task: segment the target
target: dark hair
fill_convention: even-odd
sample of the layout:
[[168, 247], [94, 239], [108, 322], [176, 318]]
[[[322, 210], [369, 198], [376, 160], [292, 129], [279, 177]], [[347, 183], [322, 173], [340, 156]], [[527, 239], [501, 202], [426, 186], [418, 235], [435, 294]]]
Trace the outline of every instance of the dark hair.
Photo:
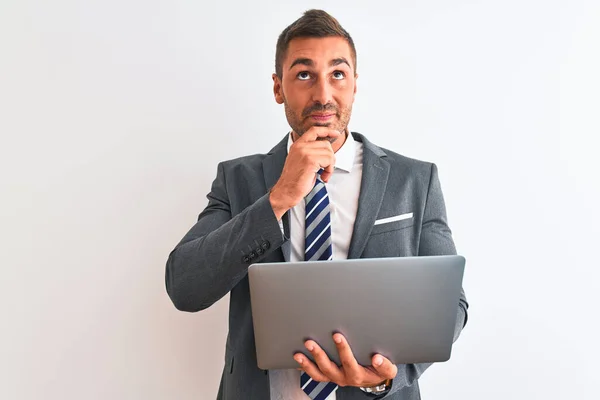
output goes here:
[[282, 79], [282, 64], [291, 41], [295, 38], [321, 38], [338, 36], [344, 38], [348, 43], [351, 49], [355, 72], [357, 63], [356, 51], [354, 43], [350, 35], [339, 23], [336, 19], [326, 12], [322, 10], [311, 9], [307, 11], [297, 20], [283, 30], [278, 39], [276, 47], [275, 68], [276, 75]]

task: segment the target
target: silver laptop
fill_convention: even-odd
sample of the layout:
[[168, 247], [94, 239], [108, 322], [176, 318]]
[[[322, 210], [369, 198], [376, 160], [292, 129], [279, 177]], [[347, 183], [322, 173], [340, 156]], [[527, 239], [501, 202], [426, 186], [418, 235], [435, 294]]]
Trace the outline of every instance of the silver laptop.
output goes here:
[[465, 263], [463, 256], [428, 256], [424, 257], [411, 257], [280, 263], [257, 263], [249, 267], [249, 281], [258, 366], [262, 369], [286, 369], [299, 367], [292, 357], [298, 351], [312, 358], [303, 345], [307, 338], [315, 340], [339, 366], [340, 362], [332, 336], [335, 331], [345, 335], [359, 364], [370, 365], [373, 353], [382, 354], [396, 364], [448, 361], [450, 356]]

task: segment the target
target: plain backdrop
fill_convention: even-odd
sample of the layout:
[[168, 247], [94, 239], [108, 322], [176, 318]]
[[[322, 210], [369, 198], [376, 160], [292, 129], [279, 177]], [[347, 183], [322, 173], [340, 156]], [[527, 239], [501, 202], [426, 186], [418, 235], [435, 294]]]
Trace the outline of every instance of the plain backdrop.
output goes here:
[[[358, 50], [358, 92], [350, 127], [382, 147], [437, 164], [457, 248], [468, 260], [464, 285], [470, 305], [470, 321], [453, 350], [452, 360], [431, 367], [421, 379], [423, 399], [598, 399], [600, 264], [597, 251], [600, 241], [598, 136], [600, 132], [600, 3], [594, 0], [480, 0], [248, 2], [129, 0], [0, 1], [0, 258], [1, 262], [0, 399], [110, 399], [215, 399], [222, 366], [226, 333], [227, 297], [201, 314], [177, 312], [165, 292], [164, 272], [166, 257], [202, 212], [219, 161], [270, 150], [289, 130], [282, 108], [272, 98], [272, 76], [277, 35], [308, 8], [322, 8], [334, 15], [353, 36]], [[382, 315], [393, 315], [392, 305]]]

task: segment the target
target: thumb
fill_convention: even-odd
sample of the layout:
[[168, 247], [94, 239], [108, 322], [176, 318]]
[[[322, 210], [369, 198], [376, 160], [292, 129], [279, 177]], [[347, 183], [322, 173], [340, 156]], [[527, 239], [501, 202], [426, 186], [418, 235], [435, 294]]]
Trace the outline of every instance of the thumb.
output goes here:
[[398, 373], [398, 369], [396, 365], [394, 365], [391, 361], [384, 357], [378, 354], [377, 354], [372, 357], [372, 364], [378, 375], [387, 379], [394, 379]]

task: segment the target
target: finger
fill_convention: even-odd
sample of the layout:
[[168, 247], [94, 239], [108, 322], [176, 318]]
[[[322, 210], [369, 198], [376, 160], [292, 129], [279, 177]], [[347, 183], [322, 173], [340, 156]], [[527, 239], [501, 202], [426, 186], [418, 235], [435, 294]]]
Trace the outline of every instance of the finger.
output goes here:
[[300, 148], [304, 150], [309, 149], [307, 150], [311, 152], [317, 149], [327, 149], [333, 152], [332, 144], [328, 141], [317, 141], [305, 142], [301, 142], [297, 140], [291, 145], [290, 152], [296, 148]]
[[335, 160], [336, 158], [334, 152], [328, 149], [315, 149], [310, 151], [310, 152], [306, 154], [306, 161], [316, 163], [319, 165], [326, 166], [331, 164], [335, 164]]
[[358, 382], [361, 380], [364, 374], [364, 368], [360, 366], [354, 356], [349, 344], [344, 336], [339, 333], [334, 333], [333, 338], [336, 345], [340, 358], [343, 367], [343, 371], [347, 381], [351, 383]]
[[300, 367], [299, 370], [303, 370], [305, 372], [314, 380], [320, 382], [325, 382], [330, 381], [318, 368], [313, 362], [301, 353], [294, 354], [294, 358], [298, 363]]
[[328, 173], [333, 173], [335, 165], [336, 158], [334, 154], [326, 150], [321, 149], [316, 151], [308, 156], [305, 161], [312, 170], [315, 173], [319, 171], [320, 169], [327, 170]]
[[336, 156], [332, 151], [321, 149], [316, 151], [307, 158], [312, 161], [317, 163], [320, 167], [324, 168], [331, 165], [333, 167], [335, 164]]
[[321, 177], [324, 182], [328, 182], [331, 176], [334, 173], [336, 158], [335, 154], [331, 153], [330, 155], [326, 157], [324, 161], [321, 165], [324, 170], [322, 174], [321, 173]]
[[306, 146], [297, 152], [297, 156], [302, 160], [302, 159], [310, 161], [313, 161], [318, 158], [327, 157], [332, 158], [335, 154], [331, 148], [332, 147], [323, 147], [313, 148]]
[[323, 127], [313, 126], [303, 134], [297, 141], [304, 142], [311, 142], [315, 141], [319, 138], [334, 140], [339, 138], [342, 133], [338, 131], [327, 127]]
[[328, 356], [322, 348], [315, 342], [311, 340], [305, 342], [305, 347], [309, 350], [312, 355], [319, 370], [327, 377], [329, 381], [341, 382], [343, 380], [344, 376], [342, 372], [336, 364], [330, 360]]
[[398, 367], [394, 364], [388, 359], [379, 354], [375, 354], [372, 358], [372, 365], [375, 370], [377, 374], [386, 379], [394, 379], [398, 372]]
[[333, 174], [334, 170], [334, 165], [332, 164], [328, 165], [330, 166], [325, 167], [323, 172], [321, 174], [321, 178], [324, 182], [328, 182], [330, 178]]

